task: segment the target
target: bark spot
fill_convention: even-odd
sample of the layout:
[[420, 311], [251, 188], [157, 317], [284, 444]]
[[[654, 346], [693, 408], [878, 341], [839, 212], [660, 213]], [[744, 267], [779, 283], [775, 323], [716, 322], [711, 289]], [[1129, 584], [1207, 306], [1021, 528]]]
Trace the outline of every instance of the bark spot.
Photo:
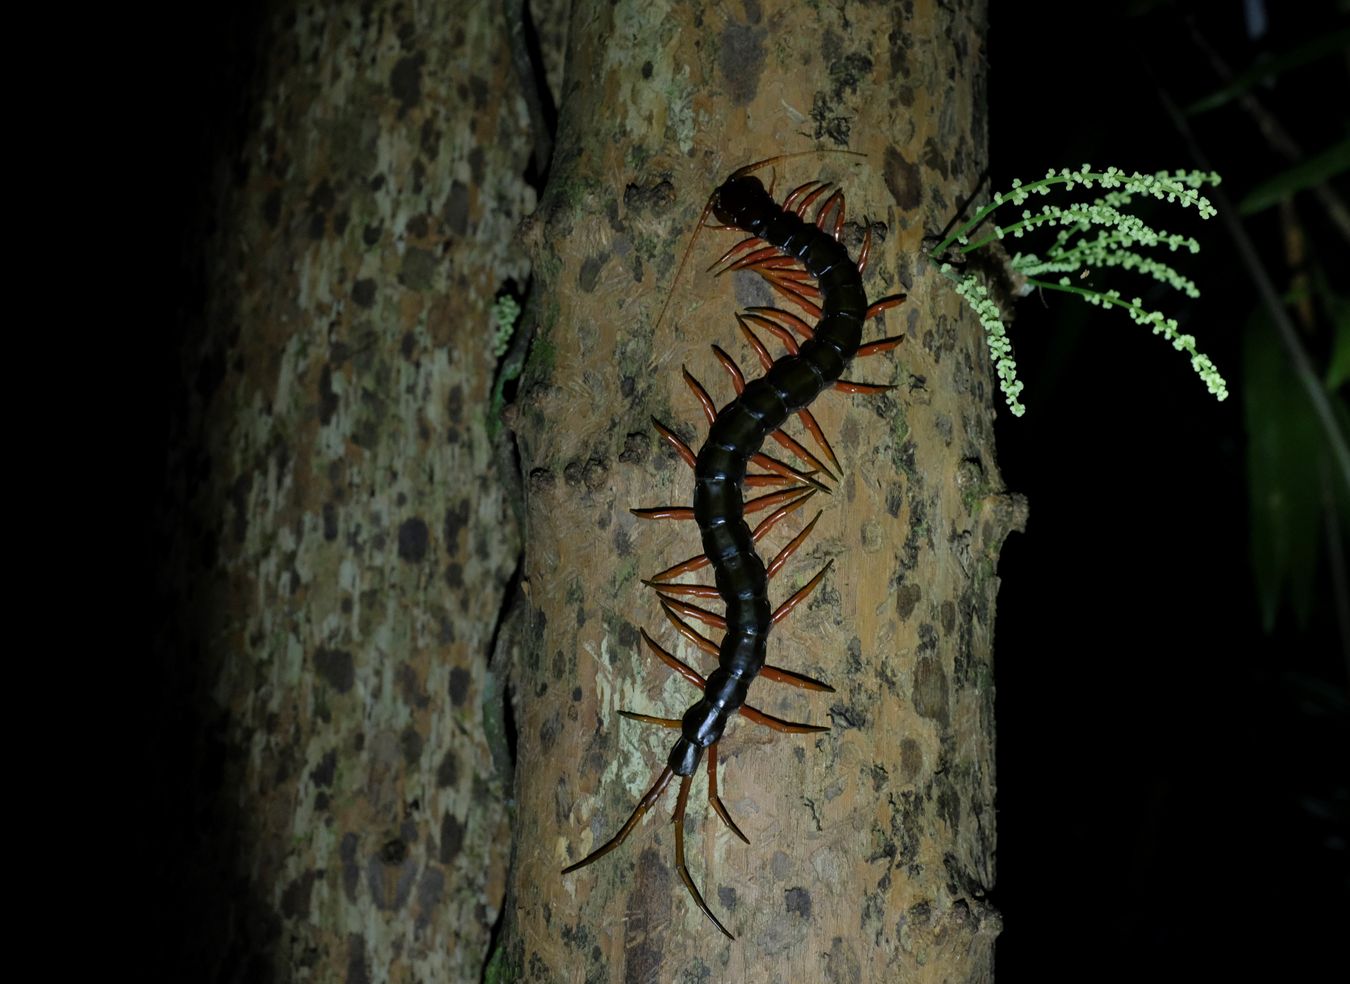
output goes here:
[[931, 136], [925, 143], [923, 151], [923, 162], [925, 166], [937, 172], [944, 179], [949, 178], [949, 165], [938, 143]]
[[916, 712], [922, 716], [933, 720], [945, 728], [949, 724], [948, 681], [946, 675], [937, 659], [929, 657], [925, 657], [919, 660], [914, 673], [913, 701]]
[[321, 372], [319, 384], [319, 417], [322, 425], [327, 426], [331, 421], [338, 408], [339, 398], [333, 387], [332, 370], [330, 365], [325, 364]]
[[448, 811], [444, 816], [441, 826], [439, 852], [439, 859], [442, 864], [449, 864], [461, 853], [464, 837], [464, 827], [460, 820]]
[[937, 813], [946, 823], [950, 831], [955, 833], [959, 830], [961, 813], [959, 796], [949, 781], [942, 781], [937, 792]]
[[645, 461], [650, 447], [650, 440], [645, 434], [629, 433], [625, 438], [624, 450], [619, 454], [619, 462], [627, 464], [639, 464]]
[[421, 756], [423, 745], [423, 737], [411, 726], [404, 729], [400, 736], [399, 745], [405, 763], [410, 767], [416, 766]]
[[419, 708], [426, 708], [431, 700], [423, 688], [421, 680], [415, 667], [410, 662], [402, 662], [396, 671], [395, 677], [402, 699], [411, 706]]
[[408, 846], [401, 838], [394, 838], [387, 841], [381, 846], [380, 859], [385, 865], [396, 866], [402, 864], [408, 855]]
[[604, 486], [608, 469], [608, 462], [601, 458], [590, 458], [586, 464], [583, 481], [589, 491], [597, 492]]
[[624, 923], [625, 929], [624, 949], [627, 954], [625, 982], [644, 982], [662, 979], [664, 928], [670, 924], [673, 887], [671, 873], [654, 849], [646, 848], [639, 857], [634, 872], [636, 890], [631, 893]]
[[402, 560], [412, 563], [420, 563], [426, 558], [429, 545], [429, 530], [426, 522], [419, 517], [414, 517], [404, 521], [400, 526], [398, 533], [398, 555]]
[[896, 481], [890, 483], [888, 487], [885, 507], [889, 515], [893, 518], [898, 518], [904, 502], [904, 491], [902, 483]]
[[281, 190], [273, 188], [265, 197], [262, 210], [264, 220], [270, 229], [275, 230], [279, 224], [281, 213]]
[[419, 925], [426, 925], [435, 914], [440, 904], [444, 894], [445, 878], [443, 873], [437, 868], [428, 868], [424, 872], [417, 891], [418, 901], [418, 915], [417, 920]]
[[835, 937], [832, 941], [831, 949], [825, 956], [825, 978], [831, 984], [854, 984], [862, 979], [861, 966], [857, 953], [842, 937]]
[[370, 984], [370, 976], [367, 964], [365, 940], [360, 934], [349, 934], [348, 939], [348, 957], [345, 984]]
[[956, 622], [956, 606], [950, 599], [942, 603], [940, 610], [940, 614], [941, 622], [944, 634], [950, 634], [954, 631]]
[[788, 889], [785, 894], [786, 909], [790, 913], [794, 913], [804, 919], [810, 920], [812, 911], [812, 899], [806, 888], [794, 887]]
[[335, 751], [328, 751], [311, 772], [311, 779], [316, 787], [326, 788], [331, 786], [335, 776], [337, 756]]
[[457, 707], [463, 706], [467, 697], [470, 680], [470, 673], [462, 667], [456, 667], [451, 670], [449, 678], [449, 692], [453, 705]]
[[444, 523], [444, 538], [449, 550], [454, 551], [458, 549], [458, 533], [467, 526], [469, 514], [469, 505], [467, 500], [462, 500], [454, 506], [446, 509]]
[[356, 860], [358, 844], [358, 838], [356, 834], [350, 832], [343, 835], [339, 849], [342, 868], [342, 880], [344, 892], [348, 900], [354, 903], [359, 882], [359, 867]]
[[676, 199], [672, 182], [663, 179], [649, 186], [630, 184], [626, 187], [624, 194], [624, 206], [631, 211], [641, 209], [659, 213], [666, 211]]
[[598, 281], [600, 273], [608, 258], [606, 254], [588, 257], [582, 262], [578, 278], [578, 283], [581, 290], [586, 293], [593, 293]]
[[887, 147], [883, 169], [884, 179], [898, 207], [903, 211], [911, 211], [917, 209], [921, 202], [921, 187], [918, 167], [906, 159], [893, 147]]
[[454, 750], [450, 749], [446, 752], [437, 769], [436, 780], [438, 788], [447, 788], [456, 786], [458, 782], [459, 766]]
[[363, 278], [355, 281], [352, 291], [352, 297], [355, 304], [364, 309], [370, 309], [374, 304], [376, 292], [376, 281], [372, 278]]
[[433, 254], [424, 249], [410, 246], [404, 253], [399, 274], [399, 282], [409, 289], [416, 291], [427, 291], [432, 287], [439, 262]]
[[234, 512], [232, 529], [236, 544], [242, 544], [246, 537], [248, 526], [248, 506], [252, 483], [252, 473], [241, 475], [231, 484], [229, 495]]
[[463, 182], [455, 180], [452, 184], [447, 197], [444, 209], [445, 220], [450, 230], [457, 235], [463, 235], [467, 232], [469, 217], [469, 189]]
[[400, 116], [420, 104], [422, 98], [421, 85], [421, 69], [425, 59], [423, 54], [419, 53], [399, 59], [391, 72], [389, 83], [391, 92], [400, 105]]
[[765, 59], [764, 40], [767, 35], [767, 29], [755, 25], [760, 20], [758, 5], [752, 2], [746, 5], [747, 16], [754, 23], [740, 24], [729, 22], [723, 31], [720, 45], [719, 68], [727, 83], [728, 93], [733, 104], [737, 106], [749, 105], [756, 94]]
[[311, 870], [290, 882], [284, 890], [281, 900], [281, 910], [283, 915], [290, 919], [298, 919], [308, 915], [312, 890], [316, 877], [316, 872]]
[[915, 739], [907, 737], [902, 740], [900, 746], [900, 755], [901, 777], [904, 782], [911, 783], [916, 779], [923, 767], [923, 756], [921, 748]]
[[319, 677], [339, 693], [344, 694], [350, 691], [354, 683], [354, 661], [351, 652], [320, 647], [314, 654], [314, 665]]
[[896, 592], [897, 612], [902, 620], [908, 620], [913, 613], [922, 595], [921, 587], [917, 584], [901, 584]]

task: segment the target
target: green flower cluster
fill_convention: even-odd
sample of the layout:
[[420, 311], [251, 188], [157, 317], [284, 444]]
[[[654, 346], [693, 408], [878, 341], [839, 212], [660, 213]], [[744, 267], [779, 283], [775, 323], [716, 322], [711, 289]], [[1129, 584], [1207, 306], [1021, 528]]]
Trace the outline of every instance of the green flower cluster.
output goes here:
[[[1217, 213], [1212, 203], [1199, 192], [1203, 186], [1219, 184], [1218, 174], [1195, 171], [1126, 174], [1115, 167], [1095, 172], [1088, 164], [1077, 170], [1049, 171], [1043, 179], [1025, 185], [1015, 179], [1009, 192], [1000, 194], [930, 253], [935, 260], [952, 247], [963, 254], [1005, 237], [1019, 238], [1040, 227], [1058, 229], [1044, 257], [1031, 253], [1013, 255], [1011, 269], [1025, 280], [1027, 292], [1035, 288], [1073, 293], [1098, 306], [1124, 308], [1135, 322], [1149, 326], [1191, 357], [1191, 365], [1219, 401], [1227, 398], [1227, 385], [1210, 359], [1196, 350], [1194, 336], [1178, 333], [1176, 321], [1144, 307], [1138, 297], [1126, 303], [1117, 290], [1098, 291], [1072, 284], [1069, 274], [1085, 275], [1092, 269], [1117, 268], [1142, 274], [1194, 298], [1200, 294], [1195, 284], [1168, 264], [1139, 251], [1161, 246], [1174, 253], [1181, 248], [1195, 254], [1200, 246], [1193, 238], [1154, 229], [1127, 209], [1138, 196], [1194, 207], [1205, 220]], [[1010, 346], [996, 306], [974, 275], [959, 273], [946, 263], [940, 268], [981, 320], [1010, 412], [1020, 416], [1025, 410], [1017, 398], [1023, 385], [1017, 381]], [[1078, 185], [1107, 191], [1100, 199], [1063, 205], [1046, 204], [1038, 212], [1022, 209], [1019, 222], [995, 227], [989, 235], [972, 243], [968, 235], [1001, 205], [1023, 206], [1033, 195], [1048, 195], [1056, 186], [1070, 191]], [[1038, 278], [1059, 273], [1055, 281]]]

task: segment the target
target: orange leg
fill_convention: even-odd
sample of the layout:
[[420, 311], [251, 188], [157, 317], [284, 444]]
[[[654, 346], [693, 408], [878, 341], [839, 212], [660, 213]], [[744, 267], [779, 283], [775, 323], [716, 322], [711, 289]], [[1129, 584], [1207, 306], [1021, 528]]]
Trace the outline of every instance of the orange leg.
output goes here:
[[649, 790], [640, 800], [627, 821], [611, 839], [581, 860], [563, 869], [562, 874], [567, 874], [592, 863], [622, 844], [632, 830], [654, 803], [658, 800], [669, 784], [673, 775], [672, 770], [666, 767]]
[[[683, 608], [692, 607], [674, 600], [663, 599], [661, 603], [663, 611], [679, 633], [702, 651], [715, 657], [719, 654], [719, 646], [679, 617], [675, 610], [676, 605]], [[829, 685], [810, 677], [779, 667], [767, 664], [761, 668], [759, 675], [766, 679], [809, 690], [833, 692], [833, 688]]]
[[[742, 705], [738, 712], [749, 721], [783, 733], [803, 734], [808, 733], [823, 733], [829, 731], [828, 727], [788, 721], [768, 714], [750, 705]], [[644, 630], [640, 630], [644, 640], [654, 655], [683, 678], [701, 689], [705, 688], [705, 680], [703, 676], [655, 642]], [[624, 716], [676, 729], [682, 725], [678, 719], [655, 718], [621, 710]], [[831, 686], [791, 673], [794, 678], [814, 684], [803, 688], [830, 692], [835, 692]]]
[[[776, 525], [789, 514], [799, 508], [814, 494], [816, 490], [810, 490], [795, 500], [781, 507], [761, 522], [752, 532], [752, 542], [758, 542]], [[674, 565], [648, 579], [651, 582], [661, 582], [704, 568], [709, 562], [706, 556], [701, 554]]]

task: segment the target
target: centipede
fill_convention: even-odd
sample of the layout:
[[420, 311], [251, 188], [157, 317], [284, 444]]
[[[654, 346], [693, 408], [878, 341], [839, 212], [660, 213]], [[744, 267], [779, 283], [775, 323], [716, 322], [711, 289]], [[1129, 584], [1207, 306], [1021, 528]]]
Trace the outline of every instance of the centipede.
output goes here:
[[[863, 155], [849, 151], [807, 151], [770, 157], [735, 170], [711, 192], [681, 260], [654, 329], [659, 328], [700, 231], [707, 230], [744, 233], [709, 269], [717, 276], [745, 269], [757, 273], [788, 306], [752, 306], [734, 315], [737, 326], [759, 361], [764, 374], [751, 380], [724, 349], [713, 344], [713, 354], [729, 376], [736, 396], [719, 410], [705, 386], [685, 368], [682, 376], [707, 420], [708, 435], [696, 453], [672, 428], [653, 418], [658, 434], [694, 473], [693, 504], [631, 509], [640, 520], [694, 522], [701, 537], [702, 553], [668, 567], [641, 582], [656, 593], [663, 614], [676, 633], [718, 663], [706, 676], [679, 658], [643, 629], [640, 639], [654, 657], [702, 692], [679, 719], [620, 711], [625, 718], [678, 731], [664, 767], [615, 835], [561, 872], [564, 876], [594, 863], [622, 845], [678, 776], [679, 782], [673, 816], [676, 869], [693, 902], [726, 938], [736, 939], [708, 905], [686, 866], [684, 824], [693, 775], [706, 760], [708, 804], [736, 838], [750, 843], [721, 800], [717, 779], [719, 743], [733, 715], [785, 735], [828, 732], [828, 727], [778, 718], [746, 702], [751, 684], [759, 678], [812, 691], [833, 692], [828, 683], [766, 662], [768, 634], [818, 587], [830, 570], [833, 560], [777, 606], [770, 603], [769, 584], [813, 531], [821, 510], [766, 561], [756, 546], [843, 474], [839, 460], [809, 407], [828, 388], [852, 395], [880, 395], [893, 387], [844, 379], [851, 361], [895, 349], [902, 335], [862, 343], [864, 324], [906, 299], [899, 293], [869, 303], [863, 284], [873, 240], [871, 223], [866, 222], [856, 262], [844, 244], [845, 200], [842, 188], [816, 180], [792, 189], [780, 204], [756, 174], [786, 159], [824, 152]], [[710, 566], [713, 584], [677, 580]], [[790, 463], [763, 451], [770, 439], [797, 461]], [[775, 359], [759, 333], [773, 337], [785, 351]], [[795, 416], [806, 434], [800, 441], [784, 427]], [[703, 633], [694, 622], [722, 632], [720, 642]], [[767, 511], [752, 530], [745, 517]], [[747, 500], [745, 489], [769, 489]], [[721, 604], [721, 614], [697, 603]]]

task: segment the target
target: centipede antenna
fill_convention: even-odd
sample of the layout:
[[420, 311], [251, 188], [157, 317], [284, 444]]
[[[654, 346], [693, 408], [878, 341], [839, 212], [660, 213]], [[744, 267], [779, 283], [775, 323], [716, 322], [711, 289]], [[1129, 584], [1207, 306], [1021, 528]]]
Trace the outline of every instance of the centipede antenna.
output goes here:
[[[987, 164], [982, 171], [973, 190], [959, 205], [952, 218], [947, 225], [936, 237], [936, 241], [940, 243], [946, 240], [949, 235], [972, 205], [989, 176], [989, 168]], [[976, 230], [978, 225], [965, 232], [968, 236]], [[988, 215], [980, 224], [989, 219]]]
[[664, 718], [621, 709], [618, 714], [625, 718], [643, 723], [654, 724], [669, 729], [679, 729], [682, 725], [681, 719]]
[[668, 288], [665, 300], [652, 330], [653, 338], [657, 334], [674, 295], [675, 290], [699, 234], [705, 226], [707, 218], [712, 209], [716, 197], [714, 192], [706, 202], [694, 231], [678, 265], [675, 276]]
[[683, 882], [700, 909], [728, 939], [735, 941], [735, 936], [720, 922], [707, 905], [691, 877], [685, 862], [684, 851], [684, 817], [691, 780], [690, 776], [682, 777], [675, 810], [671, 821], [675, 825], [676, 857], [676, 864]]
[[746, 165], [730, 174], [729, 180], [749, 175], [762, 168], [781, 161], [806, 156], [816, 156], [826, 154], [834, 154], [866, 158], [866, 153], [836, 148], [821, 148], [813, 150], [795, 152], [779, 155]]

